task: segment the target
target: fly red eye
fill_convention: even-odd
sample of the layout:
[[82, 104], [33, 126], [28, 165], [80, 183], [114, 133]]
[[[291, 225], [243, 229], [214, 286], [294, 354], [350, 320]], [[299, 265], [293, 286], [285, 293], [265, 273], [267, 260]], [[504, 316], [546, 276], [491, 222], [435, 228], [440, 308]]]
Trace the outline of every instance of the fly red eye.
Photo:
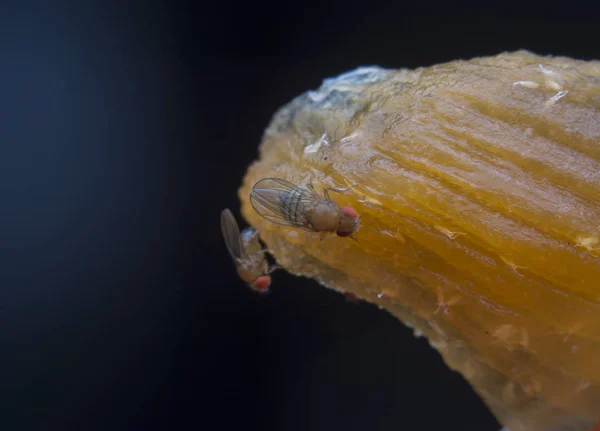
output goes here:
[[353, 208], [349, 206], [345, 206], [342, 210], [343, 214], [344, 214], [354, 219], [358, 218], [358, 214], [356, 210]]
[[255, 290], [261, 292], [266, 292], [270, 286], [271, 280], [270, 276], [260, 276], [252, 283], [251, 287]]

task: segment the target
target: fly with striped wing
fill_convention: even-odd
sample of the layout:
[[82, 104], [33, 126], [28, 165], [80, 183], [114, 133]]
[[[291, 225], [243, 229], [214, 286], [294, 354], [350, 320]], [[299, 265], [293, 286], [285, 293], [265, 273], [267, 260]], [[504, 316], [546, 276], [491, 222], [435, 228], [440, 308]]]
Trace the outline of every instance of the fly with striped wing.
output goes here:
[[253, 207], [260, 216], [273, 223], [302, 229], [309, 232], [320, 232], [322, 240], [327, 233], [335, 233], [341, 237], [350, 237], [355, 240], [354, 234], [358, 228], [359, 217], [355, 209], [348, 206], [342, 208], [329, 198], [329, 191], [343, 192], [355, 186], [344, 189], [338, 189], [324, 188], [324, 196], [318, 195], [310, 183], [305, 187], [295, 185], [285, 180], [277, 178], [265, 178], [255, 184], [250, 195], [250, 201]]
[[221, 214], [221, 229], [226, 246], [235, 264], [237, 272], [241, 279], [246, 283], [254, 290], [262, 293], [267, 292], [271, 283], [271, 278], [269, 274], [279, 267], [276, 266], [269, 266], [266, 256], [266, 250], [262, 247], [258, 238], [258, 232], [252, 228], [246, 228], [240, 233], [238, 225], [235, 218], [229, 209], [224, 209]]

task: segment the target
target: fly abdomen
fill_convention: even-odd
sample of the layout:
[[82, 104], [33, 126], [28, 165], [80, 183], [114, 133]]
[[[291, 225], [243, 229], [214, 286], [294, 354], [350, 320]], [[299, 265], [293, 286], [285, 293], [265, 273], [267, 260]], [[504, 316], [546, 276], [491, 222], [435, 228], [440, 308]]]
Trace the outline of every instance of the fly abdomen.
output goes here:
[[357, 211], [350, 207], [346, 207], [342, 210], [335, 202], [329, 199], [328, 190], [341, 192], [346, 189], [324, 189], [325, 197], [318, 195], [310, 183], [305, 187], [297, 186], [286, 180], [275, 178], [264, 178], [255, 184], [250, 195], [250, 202], [257, 213], [267, 220], [280, 225], [297, 227], [310, 232], [319, 232], [323, 233], [334, 232], [339, 236], [352, 236], [357, 229], [358, 217]]

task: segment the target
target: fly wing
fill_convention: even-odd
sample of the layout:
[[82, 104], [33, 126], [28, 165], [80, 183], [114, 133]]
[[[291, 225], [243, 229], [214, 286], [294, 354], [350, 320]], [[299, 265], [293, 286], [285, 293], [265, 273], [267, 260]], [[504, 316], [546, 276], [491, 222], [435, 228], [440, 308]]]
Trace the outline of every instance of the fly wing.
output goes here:
[[233, 215], [229, 209], [224, 209], [221, 214], [221, 228], [225, 243], [230, 254], [234, 260], [245, 258], [246, 254], [242, 241], [238, 225]]
[[285, 180], [276, 178], [267, 178], [261, 180], [255, 184], [250, 195], [250, 200], [253, 207], [257, 213], [267, 220], [277, 224], [297, 227], [313, 232], [306, 214], [306, 209], [314, 206], [318, 198], [314, 193], [305, 188], [297, 186]]

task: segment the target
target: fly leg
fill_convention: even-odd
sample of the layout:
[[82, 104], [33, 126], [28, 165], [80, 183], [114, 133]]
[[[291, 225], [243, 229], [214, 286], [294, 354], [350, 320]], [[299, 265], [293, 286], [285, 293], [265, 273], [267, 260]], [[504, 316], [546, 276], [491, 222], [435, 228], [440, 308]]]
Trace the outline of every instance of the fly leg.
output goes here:
[[278, 265], [271, 265], [266, 273], [266, 275], [268, 275], [279, 269], [282, 269], [282, 267]]
[[324, 194], [327, 199], [330, 199], [329, 194], [330, 191], [342, 194], [347, 191], [359, 185], [358, 183], [346, 188], [324, 188]]
[[255, 230], [254, 231], [250, 237], [251, 240], [257, 239], [260, 240], [260, 233], [264, 227], [265, 225], [264, 221], [261, 221], [257, 227], [253, 229]]

